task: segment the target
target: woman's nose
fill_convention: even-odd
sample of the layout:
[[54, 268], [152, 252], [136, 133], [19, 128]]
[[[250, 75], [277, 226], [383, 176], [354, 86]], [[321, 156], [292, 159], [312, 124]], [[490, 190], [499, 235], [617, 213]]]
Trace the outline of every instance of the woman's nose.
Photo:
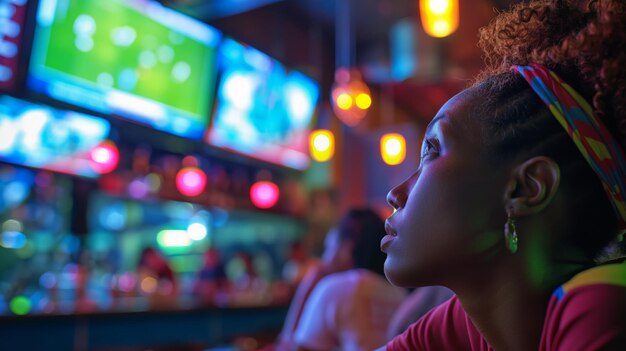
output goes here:
[[388, 204], [392, 206], [396, 210], [405, 206], [408, 196], [410, 190], [416, 180], [419, 176], [420, 171], [418, 170], [407, 179], [390, 190], [386, 198]]
[[388, 193], [386, 199], [389, 205], [390, 205], [396, 210], [404, 206], [404, 204], [406, 201], [406, 193], [405, 188], [407, 183], [406, 181], [391, 189]]

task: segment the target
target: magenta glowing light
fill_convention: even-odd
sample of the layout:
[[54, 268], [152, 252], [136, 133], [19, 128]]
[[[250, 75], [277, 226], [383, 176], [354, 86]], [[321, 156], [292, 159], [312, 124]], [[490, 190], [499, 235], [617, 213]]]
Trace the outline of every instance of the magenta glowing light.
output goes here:
[[176, 184], [178, 191], [182, 194], [186, 196], [194, 196], [198, 195], [203, 191], [205, 187], [207, 182], [207, 178], [205, 173], [200, 169], [196, 167], [185, 167], [180, 170], [177, 174], [176, 179]]
[[118, 288], [122, 291], [126, 292], [130, 292], [134, 290], [137, 282], [135, 277], [133, 273], [128, 272], [121, 275], [120, 275], [117, 282]]
[[140, 177], [133, 180], [128, 186], [128, 192], [130, 196], [137, 199], [141, 199], [147, 196], [150, 190], [149, 185], [145, 178]]
[[117, 166], [119, 162], [119, 152], [116, 146], [113, 142], [106, 140], [108, 141], [104, 141], [97, 146], [92, 149], [90, 153], [90, 162], [93, 169], [100, 174], [104, 174], [112, 172]]
[[267, 181], [260, 181], [253, 184], [250, 190], [250, 197], [254, 205], [259, 208], [265, 209], [273, 207], [277, 202], [280, 194], [279, 187], [275, 183]]

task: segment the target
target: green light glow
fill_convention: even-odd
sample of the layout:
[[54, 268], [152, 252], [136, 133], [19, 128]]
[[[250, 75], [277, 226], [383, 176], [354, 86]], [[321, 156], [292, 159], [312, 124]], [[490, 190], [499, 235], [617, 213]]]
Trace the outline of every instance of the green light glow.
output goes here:
[[13, 313], [17, 315], [24, 315], [29, 313], [31, 309], [31, 303], [30, 301], [27, 297], [19, 295], [10, 300], [10, 308]]
[[162, 247], [186, 247], [191, 245], [191, 240], [186, 230], [161, 230], [157, 235], [157, 243]]

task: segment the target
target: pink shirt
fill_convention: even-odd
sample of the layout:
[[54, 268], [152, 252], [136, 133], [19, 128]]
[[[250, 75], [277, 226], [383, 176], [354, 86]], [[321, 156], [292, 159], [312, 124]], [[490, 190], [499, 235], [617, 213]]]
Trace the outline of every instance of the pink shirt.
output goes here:
[[[626, 350], [626, 263], [599, 266], [580, 273], [556, 290], [549, 303], [539, 347], [539, 351], [612, 350]], [[386, 347], [387, 351], [414, 350], [457, 350], [492, 351], [493, 349], [480, 334], [455, 296], [410, 326], [406, 332], [393, 339]]]
[[326, 277], [318, 283], [307, 301], [294, 336], [295, 344], [314, 350], [342, 350], [346, 351], [367, 350], [373, 350], [384, 345], [388, 340], [386, 330], [392, 315], [406, 296], [406, 290], [390, 285], [385, 278], [367, 270], [360, 269], [333, 274]]

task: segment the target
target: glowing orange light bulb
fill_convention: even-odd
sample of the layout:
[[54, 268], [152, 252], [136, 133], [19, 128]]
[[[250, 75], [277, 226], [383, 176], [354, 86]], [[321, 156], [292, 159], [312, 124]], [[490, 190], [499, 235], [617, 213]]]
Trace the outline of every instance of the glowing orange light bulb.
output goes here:
[[405, 138], [400, 134], [394, 133], [390, 133], [382, 136], [380, 140], [381, 155], [383, 160], [386, 164], [393, 165], [397, 165], [403, 162], [406, 156], [406, 143]]
[[453, 33], [458, 28], [459, 22], [459, 4], [458, 0], [420, 0], [420, 15], [423, 27], [426, 33], [431, 36], [440, 38], [445, 37]]
[[329, 160], [333, 156], [335, 147], [334, 136], [330, 130], [321, 129], [311, 132], [309, 141], [310, 143], [310, 153], [313, 159], [319, 162], [324, 162]]
[[353, 104], [352, 98], [349, 94], [344, 92], [344, 93], [339, 94], [337, 98], [336, 103], [339, 108], [343, 110], [347, 110], [351, 108]]
[[363, 110], [364, 110], [368, 109], [371, 105], [372, 101], [370, 96], [366, 93], [361, 93], [357, 95], [356, 99], [356, 103], [357, 107]]

